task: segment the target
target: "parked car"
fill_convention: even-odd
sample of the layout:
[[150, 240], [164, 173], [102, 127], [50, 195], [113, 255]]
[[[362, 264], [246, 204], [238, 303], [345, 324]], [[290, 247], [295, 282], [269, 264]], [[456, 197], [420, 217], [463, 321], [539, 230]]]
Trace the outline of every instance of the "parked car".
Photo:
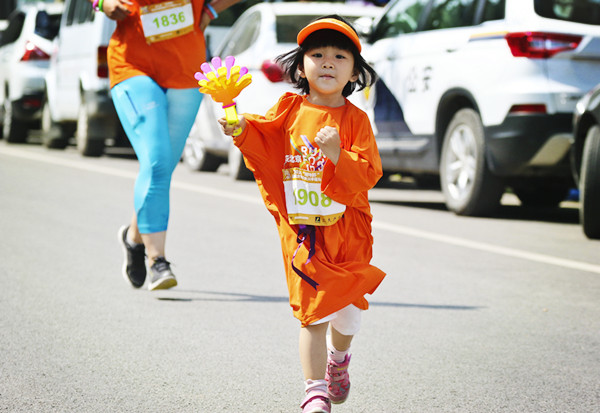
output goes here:
[[106, 145], [117, 146], [130, 146], [120, 124], [110, 94], [107, 60], [107, 46], [116, 24], [102, 13], [95, 13], [89, 0], [66, 0], [65, 10], [60, 26], [60, 32], [55, 41], [55, 48], [45, 80], [45, 95], [42, 120], [42, 141], [48, 148], [66, 148], [70, 139], [74, 134], [78, 151], [85, 156], [99, 156], [103, 154]]
[[[296, 37], [301, 28], [317, 17], [336, 13], [355, 23], [357, 19], [366, 17], [370, 21], [381, 13], [382, 9], [368, 6], [352, 6], [341, 3], [301, 3], [281, 2], [279, 3], [261, 3], [250, 8], [239, 17], [220, 46], [215, 49], [214, 55], [222, 57], [234, 56], [238, 65], [247, 67], [252, 77], [252, 84], [236, 98], [236, 106], [239, 113], [245, 112], [263, 114], [274, 105], [283, 93], [294, 90], [291, 84], [285, 81], [282, 70], [274, 61], [275, 57], [296, 47]], [[194, 170], [215, 171], [224, 161], [229, 164], [230, 175], [235, 179], [252, 179], [252, 173], [246, 169], [241, 153], [232, 143], [232, 138], [223, 134], [216, 120], [223, 116], [223, 108], [206, 95], [201, 104], [196, 120], [186, 144], [183, 156], [185, 163]]]
[[262, 0], [245, 0], [231, 6], [225, 10], [221, 12], [215, 20], [211, 21], [209, 25], [204, 32], [207, 45], [207, 56], [214, 56], [213, 52], [220, 46], [230, 29], [238, 18], [249, 8], [258, 3], [262, 2]]
[[600, 71], [600, 2], [593, 0], [392, 0], [379, 20], [374, 23], [369, 39], [371, 46], [364, 55], [381, 78], [365, 103], [372, 118], [385, 172], [412, 175], [417, 180], [438, 176], [448, 209], [460, 215], [487, 215], [494, 212], [506, 187], [510, 187], [524, 205], [554, 206], [563, 200], [573, 185], [568, 156], [572, 131], [572, 114], [577, 100], [597, 82]]
[[[127, 148], [130, 144], [121, 126], [111, 98], [107, 61], [107, 49], [110, 38], [116, 26], [115, 21], [109, 19], [102, 13], [95, 13], [89, 0], [65, 0], [65, 12], [61, 22], [60, 34], [55, 41], [55, 48], [50, 63], [50, 68], [46, 77], [46, 96], [42, 119], [42, 138], [44, 145], [50, 148], [65, 148], [74, 134], [78, 150], [85, 156], [101, 156], [106, 146]], [[215, 27], [209, 26], [206, 33], [211, 45], [221, 41], [228, 29], [226, 25], [228, 16], [224, 14]]]
[[573, 121], [573, 144], [571, 148], [571, 156], [574, 176], [579, 188], [580, 212], [580, 219], [584, 233], [589, 239], [600, 239], [600, 85], [597, 85], [577, 103]]
[[62, 3], [25, 3], [17, 8], [9, 17], [9, 24], [3, 32], [0, 42], [0, 99], [2, 115], [0, 119], [2, 123], [2, 135], [9, 142], [25, 142], [30, 129], [39, 127], [41, 117], [44, 92], [44, 77], [48, 69], [50, 56], [52, 49], [52, 41], [58, 33], [61, 15], [64, 7]]

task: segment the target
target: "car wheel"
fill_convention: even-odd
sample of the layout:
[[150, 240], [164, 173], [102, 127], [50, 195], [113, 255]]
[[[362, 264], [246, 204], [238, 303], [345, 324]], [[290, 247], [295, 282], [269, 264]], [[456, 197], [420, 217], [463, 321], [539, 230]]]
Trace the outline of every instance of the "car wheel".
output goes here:
[[84, 99], [82, 98], [79, 108], [78, 113], [77, 127], [75, 132], [77, 148], [82, 156], [97, 157], [103, 155], [105, 144], [105, 136], [97, 136], [103, 132], [103, 130], [95, 130], [91, 122], [88, 114], [87, 105]]
[[187, 138], [183, 154], [183, 161], [191, 170], [204, 171], [208, 171], [212, 172], [216, 171], [222, 162], [220, 158], [206, 151], [204, 142], [200, 139], [192, 138]]
[[440, 164], [441, 185], [448, 209], [459, 215], [472, 216], [488, 215], [496, 209], [504, 190], [504, 185], [501, 179], [490, 172], [485, 159], [485, 146], [483, 126], [479, 114], [469, 108], [458, 110], [453, 117], [445, 133]]
[[243, 156], [241, 152], [236, 146], [232, 144], [229, 150], [228, 160], [229, 170], [229, 175], [235, 180], [253, 180], [254, 176], [252, 172], [246, 167]]
[[48, 148], [59, 149], [64, 149], [68, 144], [68, 136], [63, 136], [62, 126], [57, 122], [53, 121], [50, 110], [50, 106], [47, 97], [43, 106], [41, 123], [42, 135], [42, 144]]
[[4, 102], [3, 131], [3, 135], [8, 143], [22, 143], [26, 142], [28, 136], [29, 130], [28, 124], [13, 117], [12, 103], [7, 97]]
[[588, 131], [585, 142], [583, 152], [580, 183], [580, 217], [582, 224], [584, 233], [588, 238], [595, 239], [600, 239], [600, 208], [600, 127], [597, 124]]

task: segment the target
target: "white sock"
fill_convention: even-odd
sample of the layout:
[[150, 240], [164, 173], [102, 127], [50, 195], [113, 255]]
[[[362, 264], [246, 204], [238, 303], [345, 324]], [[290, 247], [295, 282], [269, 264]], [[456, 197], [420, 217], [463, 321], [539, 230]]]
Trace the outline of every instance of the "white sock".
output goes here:
[[334, 346], [331, 341], [331, 336], [327, 336], [327, 349], [329, 357], [336, 362], [339, 363], [343, 362], [350, 349], [350, 348], [347, 349], [343, 351], [337, 350]]
[[325, 393], [327, 393], [327, 384], [326, 380], [313, 380], [309, 379], [305, 381], [305, 391], [307, 395], [311, 392], [314, 391], [319, 390]]

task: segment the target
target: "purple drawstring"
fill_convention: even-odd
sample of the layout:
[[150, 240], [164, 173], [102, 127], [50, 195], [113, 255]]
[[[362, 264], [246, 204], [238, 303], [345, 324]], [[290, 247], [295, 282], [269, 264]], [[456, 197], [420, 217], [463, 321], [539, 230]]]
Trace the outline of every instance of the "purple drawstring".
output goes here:
[[308, 235], [310, 239], [310, 245], [309, 254], [305, 264], [310, 263], [311, 259], [315, 252], [315, 227], [311, 225], [299, 225], [299, 229], [297, 239], [298, 246], [296, 250], [293, 255], [291, 264], [293, 269], [299, 276], [316, 290], [319, 284], [314, 280], [295, 267], [294, 262], [297, 253]]

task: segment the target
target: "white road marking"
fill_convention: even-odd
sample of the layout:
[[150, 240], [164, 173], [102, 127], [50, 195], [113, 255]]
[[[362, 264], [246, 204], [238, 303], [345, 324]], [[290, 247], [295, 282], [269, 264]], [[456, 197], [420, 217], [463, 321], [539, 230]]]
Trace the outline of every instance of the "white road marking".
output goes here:
[[448, 244], [497, 254], [512, 257], [520, 258], [541, 263], [600, 274], [600, 265], [596, 265], [584, 262], [561, 258], [553, 256], [509, 248], [481, 242], [471, 241], [467, 239], [426, 231], [404, 226], [382, 222], [374, 220], [372, 226], [375, 228], [401, 234]]
[[[92, 172], [119, 177], [127, 178], [135, 180], [137, 176], [137, 172], [127, 171], [93, 164], [88, 161], [73, 160], [56, 157], [46, 154], [35, 153], [0, 145], [0, 154], [3, 154], [30, 160], [39, 161], [51, 164]], [[224, 198], [262, 205], [262, 201], [259, 197], [242, 195], [217, 189], [184, 183], [173, 180], [170, 187], [209, 195], [218, 196]]]
[[[600, 274], [600, 266], [584, 262], [567, 259], [484, 243], [404, 226], [374, 220], [372, 226], [376, 229], [466, 248], [532, 261], [555, 266]], [[137, 178], [137, 172], [131, 172], [103, 166], [95, 165], [84, 161], [70, 160], [43, 154], [34, 153], [6, 146], [0, 144], [0, 154], [28, 159], [71, 168], [131, 179]], [[173, 180], [171, 186], [179, 189], [255, 204], [263, 204], [259, 196], [247, 196], [207, 187], [185, 183]]]

